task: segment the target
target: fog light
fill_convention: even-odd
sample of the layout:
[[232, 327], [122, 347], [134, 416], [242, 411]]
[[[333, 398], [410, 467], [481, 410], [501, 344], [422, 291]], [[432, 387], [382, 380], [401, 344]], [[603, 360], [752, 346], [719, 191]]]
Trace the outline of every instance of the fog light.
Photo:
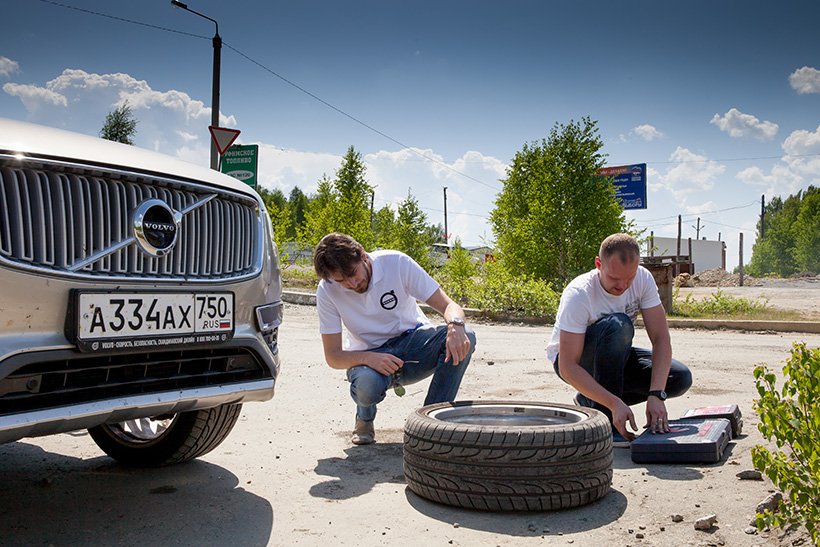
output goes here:
[[282, 321], [283, 313], [283, 303], [281, 301], [261, 306], [255, 308], [258, 329], [274, 355], [278, 350], [277, 342], [278, 328]]

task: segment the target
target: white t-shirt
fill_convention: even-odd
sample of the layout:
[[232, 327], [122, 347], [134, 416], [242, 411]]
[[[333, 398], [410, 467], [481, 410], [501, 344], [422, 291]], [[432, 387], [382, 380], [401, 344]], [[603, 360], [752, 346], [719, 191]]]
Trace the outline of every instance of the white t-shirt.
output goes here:
[[551, 338], [547, 348], [547, 358], [554, 362], [559, 350], [560, 330], [578, 334], [584, 334], [587, 328], [605, 315], [616, 313], [625, 313], [634, 323], [640, 310], [651, 308], [661, 304], [657, 286], [652, 275], [646, 268], [639, 266], [632, 285], [621, 295], [613, 295], [605, 291], [600, 282], [598, 268], [577, 277], [567, 285], [562, 294]]
[[368, 290], [361, 294], [346, 288], [335, 282], [321, 280], [318, 286], [316, 297], [321, 334], [334, 334], [342, 332], [342, 324], [346, 330], [345, 350], [366, 350], [378, 347], [388, 340], [429, 321], [416, 301], [427, 301], [440, 286], [408, 255], [397, 251], [383, 250], [367, 253], [373, 269]]

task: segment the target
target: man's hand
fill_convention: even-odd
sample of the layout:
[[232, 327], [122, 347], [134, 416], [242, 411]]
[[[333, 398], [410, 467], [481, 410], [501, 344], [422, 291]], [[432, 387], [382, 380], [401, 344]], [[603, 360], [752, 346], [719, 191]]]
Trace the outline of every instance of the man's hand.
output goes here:
[[364, 364], [383, 375], [388, 376], [394, 373], [402, 367], [403, 361], [394, 355], [388, 353], [364, 352]]
[[617, 404], [612, 409], [613, 425], [624, 438], [631, 442], [635, 437], [635, 435], [625, 427], [628, 420], [633, 430], [637, 431], [637, 427], [634, 415], [629, 407], [619, 399]]
[[468, 355], [471, 343], [465, 332], [465, 327], [453, 324], [449, 324], [447, 327], [446, 350], [445, 362], [452, 360], [452, 365], [456, 365]]
[[647, 423], [643, 428], [649, 428], [654, 433], [666, 433], [670, 431], [667, 411], [664, 402], [656, 397], [651, 396], [647, 399], [646, 408], [646, 413]]

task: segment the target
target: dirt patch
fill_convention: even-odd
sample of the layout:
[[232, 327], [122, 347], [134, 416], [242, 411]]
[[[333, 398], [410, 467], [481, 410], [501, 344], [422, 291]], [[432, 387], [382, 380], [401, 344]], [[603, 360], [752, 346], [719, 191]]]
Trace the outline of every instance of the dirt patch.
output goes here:
[[[711, 287], [735, 287], [740, 286], [740, 274], [731, 274], [721, 268], [713, 268], [698, 272], [690, 277], [693, 286], [698, 287], [706, 286]], [[744, 285], [753, 285], [759, 283], [759, 280], [745, 274], [743, 279]]]

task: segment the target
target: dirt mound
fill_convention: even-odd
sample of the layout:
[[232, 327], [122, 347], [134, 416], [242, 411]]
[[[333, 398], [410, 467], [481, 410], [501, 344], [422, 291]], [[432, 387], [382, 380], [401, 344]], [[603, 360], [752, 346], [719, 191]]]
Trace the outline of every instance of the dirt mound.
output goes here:
[[[695, 287], [701, 286], [720, 287], [733, 287], [740, 286], [740, 278], [739, 274], [731, 274], [721, 268], [714, 268], [695, 273], [690, 279]], [[750, 285], [758, 281], [749, 275], [744, 275], [744, 285]]]

